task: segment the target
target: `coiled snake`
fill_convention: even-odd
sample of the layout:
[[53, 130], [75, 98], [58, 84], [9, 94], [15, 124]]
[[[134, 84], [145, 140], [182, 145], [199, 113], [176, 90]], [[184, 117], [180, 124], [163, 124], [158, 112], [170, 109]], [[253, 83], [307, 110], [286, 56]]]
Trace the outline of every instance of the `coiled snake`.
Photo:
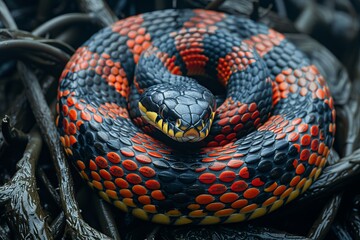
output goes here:
[[[60, 77], [56, 121], [62, 143], [69, 159], [75, 163], [81, 175], [94, 190], [104, 199], [142, 219], [165, 224], [208, 224], [236, 222], [256, 218], [274, 210], [291, 201], [308, 188], [321, 172], [334, 140], [335, 126], [335, 115], [334, 104], [325, 81], [315, 66], [311, 65], [307, 57], [281, 34], [263, 25], [244, 18], [203, 10], [163, 10], [130, 17], [120, 21], [98, 32], [76, 51]], [[218, 93], [223, 89], [226, 93], [225, 99], [213, 95], [211, 91], [199, 84], [198, 81]]]

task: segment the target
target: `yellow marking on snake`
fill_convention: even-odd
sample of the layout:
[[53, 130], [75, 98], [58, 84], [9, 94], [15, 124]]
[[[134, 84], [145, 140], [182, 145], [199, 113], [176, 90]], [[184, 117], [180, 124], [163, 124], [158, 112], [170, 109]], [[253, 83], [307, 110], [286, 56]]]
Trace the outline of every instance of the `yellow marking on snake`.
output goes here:
[[141, 111], [141, 112], [146, 113], [147, 111], [147, 109], [139, 102], [138, 104], [139, 108]]
[[292, 192], [291, 193], [288, 198], [286, 202], [287, 203], [291, 202], [293, 200], [297, 197], [298, 197], [299, 193], [300, 195], [300, 191], [301, 190], [297, 189]]
[[164, 214], [156, 214], [152, 219], [153, 222], [164, 224], [169, 224], [170, 222], [170, 218]]
[[165, 124], [164, 122], [162, 128], [164, 133], [167, 133], [168, 131], [168, 123], [165, 122]]
[[271, 212], [277, 209], [283, 205], [284, 203], [285, 202], [281, 199], [280, 199], [276, 201], [275, 201], [269, 211], [270, 212]]
[[113, 203], [116, 207], [125, 212], [129, 211], [128, 210], [128, 207], [121, 201], [117, 201], [119, 200], [113, 202]]
[[80, 173], [81, 177], [86, 180], [89, 181], [88, 175], [82, 170]]
[[258, 208], [254, 210], [254, 211], [249, 218], [250, 219], [252, 219], [260, 217], [266, 214], [267, 213], [267, 209], [265, 208]]
[[226, 219], [224, 223], [231, 223], [244, 221], [246, 219], [246, 215], [244, 214], [236, 213], [234, 214], [233, 214]]
[[143, 209], [137, 208], [135, 208], [132, 212], [132, 214], [143, 220], [148, 220], [149, 218], [148, 219], [148, 215]]
[[322, 171], [322, 169], [321, 168], [317, 170], [315, 174], [315, 180], [318, 179], [318, 178], [320, 175]]
[[183, 216], [181, 217], [175, 221], [175, 225], [183, 225], [188, 224], [192, 222], [192, 220], [186, 217]]
[[202, 225], [206, 225], [219, 223], [221, 221], [219, 217], [211, 216], [207, 216], [198, 224]]
[[190, 136], [194, 136], [198, 135], [198, 132], [193, 128], [192, 128], [186, 132], [185, 133], [184, 135], [185, 137]]
[[163, 119], [161, 119], [156, 123], [159, 128], [161, 129], [163, 125]]
[[204, 125], [204, 121], [201, 122], [203, 123], [196, 128], [199, 130], [199, 131], [203, 129], [205, 124]]
[[103, 191], [99, 191], [99, 195], [106, 201], [110, 203], [111, 203], [109, 196]]
[[175, 137], [179, 138], [183, 136], [183, 133], [179, 131], [179, 133], [178, 131], [175, 135]]
[[302, 190], [302, 194], [304, 192], [309, 188], [313, 181], [311, 177], [310, 179], [309, 179], [306, 181]]
[[157, 114], [155, 112], [149, 111], [145, 113], [147, 114], [146, 115], [149, 119], [150, 120], [155, 123], [157, 116]]

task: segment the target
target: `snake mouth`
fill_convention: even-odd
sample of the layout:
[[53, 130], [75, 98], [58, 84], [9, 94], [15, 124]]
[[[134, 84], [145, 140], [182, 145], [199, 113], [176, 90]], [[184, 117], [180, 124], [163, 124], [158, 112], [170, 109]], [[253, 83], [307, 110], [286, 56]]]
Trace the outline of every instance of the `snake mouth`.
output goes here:
[[202, 140], [208, 136], [215, 115], [214, 111], [205, 123], [202, 119], [192, 126], [185, 125], [181, 119], [177, 119], [174, 123], [166, 120], [159, 114], [153, 111], [149, 111], [145, 108], [141, 102], [138, 103], [141, 115], [146, 121], [166, 135], [176, 141], [181, 142], [198, 142]]

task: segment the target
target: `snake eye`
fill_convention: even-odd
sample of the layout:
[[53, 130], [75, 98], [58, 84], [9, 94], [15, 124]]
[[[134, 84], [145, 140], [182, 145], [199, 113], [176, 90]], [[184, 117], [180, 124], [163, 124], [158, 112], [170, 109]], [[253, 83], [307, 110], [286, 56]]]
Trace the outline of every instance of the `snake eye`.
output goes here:
[[177, 119], [175, 125], [175, 127], [179, 128], [181, 124], [181, 120], [179, 119]]

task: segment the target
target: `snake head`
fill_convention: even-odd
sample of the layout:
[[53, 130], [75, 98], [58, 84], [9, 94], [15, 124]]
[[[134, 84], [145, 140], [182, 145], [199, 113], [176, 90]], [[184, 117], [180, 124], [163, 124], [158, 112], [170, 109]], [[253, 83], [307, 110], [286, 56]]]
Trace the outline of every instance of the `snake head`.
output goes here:
[[162, 132], [169, 137], [180, 142], [198, 142], [205, 138], [209, 132], [215, 115], [216, 103], [214, 95], [208, 90], [200, 85], [192, 86], [163, 84], [159, 84], [150, 87], [141, 95], [139, 103], [139, 109], [143, 118]]

